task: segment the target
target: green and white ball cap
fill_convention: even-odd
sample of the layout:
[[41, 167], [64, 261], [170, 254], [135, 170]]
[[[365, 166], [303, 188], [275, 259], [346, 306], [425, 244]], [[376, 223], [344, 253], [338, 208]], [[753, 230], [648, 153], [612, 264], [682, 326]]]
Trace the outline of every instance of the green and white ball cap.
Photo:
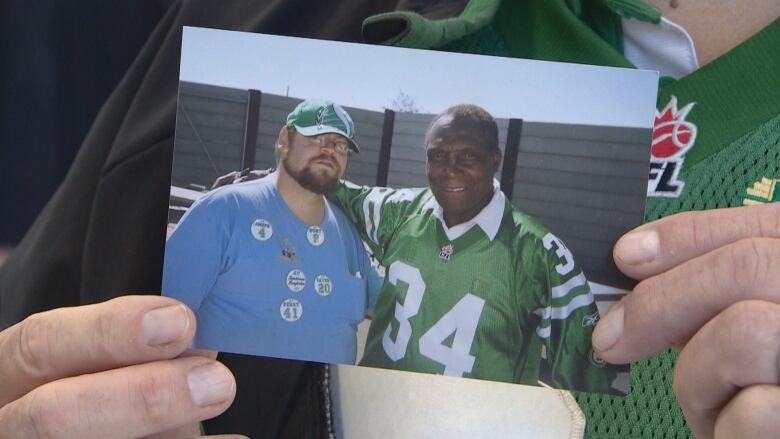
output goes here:
[[351, 118], [345, 110], [340, 106], [330, 101], [324, 100], [305, 100], [298, 105], [287, 117], [287, 126], [293, 126], [301, 134], [308, 137], [324, 134], [333, 133], [342, 135], [348, 139], [350, 147], [356, 152], [359, 152], [359, 148], [355, 141], [355, 133], [354, 124]]

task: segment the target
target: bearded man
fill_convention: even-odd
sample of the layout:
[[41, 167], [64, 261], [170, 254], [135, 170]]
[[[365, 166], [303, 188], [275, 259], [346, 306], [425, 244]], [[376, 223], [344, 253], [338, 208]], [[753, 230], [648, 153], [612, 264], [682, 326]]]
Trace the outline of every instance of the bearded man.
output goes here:
[[286, 125], [279, 131], [275, 152], [279, 169], [267, 178], [219, 188], [199, 199], [182, 218], [167, 242], [163, 280], [163, 294], [178, 299], [195, 311], [198, 324], [194, 346], [211, 350], [326, 362], [355, 364], [356, 358], [356, 328], [373, 302], [367, 284], [380, 283], [356, 231], [341, 211], [331, 205], [323, 195], [337, 186], [346, 169], [349, 151], [360, 151], [354, 139], [354, 125], [350, 117], [340, 106], [328, 101], [307, 100], [299, 104], [288, 116]]

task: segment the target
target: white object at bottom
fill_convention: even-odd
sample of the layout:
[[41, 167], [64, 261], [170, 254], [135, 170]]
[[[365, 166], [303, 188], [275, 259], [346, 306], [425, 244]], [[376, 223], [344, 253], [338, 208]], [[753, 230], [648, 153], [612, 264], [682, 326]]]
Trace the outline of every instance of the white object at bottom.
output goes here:
[[402, 438], [406, 439], [439, 437], [454, 438], [527, 438], [580, 439], [584, 436], [585, 419], [577, 403], [568, 391], [479, 380], [413, 373], [343, 365], [332, 365], [330, 385], [333, 411], [333, 426], [337, 437], [345, 439]]

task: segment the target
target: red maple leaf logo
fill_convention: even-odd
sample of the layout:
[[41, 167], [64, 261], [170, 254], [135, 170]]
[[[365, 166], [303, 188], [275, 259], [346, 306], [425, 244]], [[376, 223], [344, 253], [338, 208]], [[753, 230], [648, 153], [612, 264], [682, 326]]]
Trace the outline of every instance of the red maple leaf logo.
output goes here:
[[660, 113], [656, 110], [656, 114], [652, 139], [651, 155], [655, 158], [670, 158], [682, 155], [693, 146], [696, 137], [697, 129], [694, 124], [684, 120], [693, 107], [695, 103], [691, 102], [682, 108], [678, 110], [676, 97], [672, 96], [668, 104]]

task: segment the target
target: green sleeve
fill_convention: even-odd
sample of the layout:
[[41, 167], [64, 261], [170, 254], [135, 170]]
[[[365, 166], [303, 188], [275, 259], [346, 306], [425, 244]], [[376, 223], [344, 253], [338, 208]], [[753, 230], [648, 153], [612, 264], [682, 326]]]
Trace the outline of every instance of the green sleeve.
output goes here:
[[416, 189], [395, 189], [380, 187], [359, 186], [347, 181], [342, 181], [336, 189], [328, 195], [328, 199], [336, 204], [356, 227], [361, 237], [371, 249], [371, 253], [382, 263], [385, 252], [392, 236], [406, 216], [409, 209], [422, 190]]
[[585, 391], [609, 392], [611, 382], [615, 377], [615, 371], [594, 355], [591, 346], [591, 335], [599, 316], [595, 300], [583, 271], [575, 262], [572, 255], [563, 242], [551, 233], [547, 233], [542, 239], [541, 258], [546, 282], [542, 282], [544, 299], [548, 306], [541, 311], [541, 322], [535, 334], [541, 338], [546, 349], [546, 363], [544, 369], [553, 387]]

